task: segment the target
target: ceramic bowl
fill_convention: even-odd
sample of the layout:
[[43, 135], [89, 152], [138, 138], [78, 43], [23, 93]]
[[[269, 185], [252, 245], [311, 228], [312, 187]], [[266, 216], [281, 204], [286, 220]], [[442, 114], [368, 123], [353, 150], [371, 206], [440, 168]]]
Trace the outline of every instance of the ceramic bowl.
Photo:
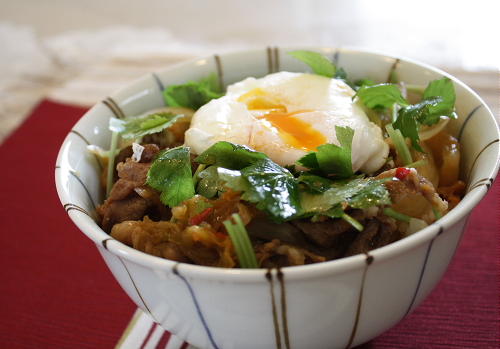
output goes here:
[[435, 223], [404, 239], [370, 252], [324, 263], [270, 270], [263, 269], [247, 270], [214, 268], [178, 263], [148, 255], [133, 249], [111, 238], [96, 223], [95, 207], [104, 200], [99, 181], [100, 168], [98, 162], [85, 148], [90, 143], [109, 149], [110, 136], [108, 121], [110, 117], [133, 116], [164, 105], [161, 91], [166, 86], [204, 77], [215, 72], [225, 86], [250, 76], [260, 77], [281, 70], [305, 72], [305, 65], [285, 54], [292, 49], [269, 48], [207, 57], [179, 65], [164, 71], [147, 75], [97, 104], [81, 118], [64, 140], [57, 160], [55, 176], [60, 199], [71, 219], [95, 244], [116, 279], [134, 302], [164, 328], [199, 348], [348, 348], [370, 340], [396, 324], [413, 310], [431, 291], [441, 278], [454, 254], [471, 211], [485, 195], [497, 173], [499, 161], [499, 130], [493, 115], [481, 98], [462, 82], [435, 68], [410, 60], [377, 53], [350, 49], [314, 48], [332, 59], [353, 79], [368, 78], [384, 83], [394, 71], [403, 82], [426, 85], [431, 80], [446, 76], [453, 80], [457, 95], [456, 109], [459, 117], [451, 123], [451, 132], [462, 142], [462, 175], [467, 184], [467, 194], [457, 207]]

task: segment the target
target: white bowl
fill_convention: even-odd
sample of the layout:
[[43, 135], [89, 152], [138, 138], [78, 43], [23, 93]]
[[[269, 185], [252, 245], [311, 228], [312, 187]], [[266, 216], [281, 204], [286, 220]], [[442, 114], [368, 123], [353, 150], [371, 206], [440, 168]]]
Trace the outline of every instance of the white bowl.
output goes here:
[[352, 79], [368, 78], [385, 83], [391, 71], [396, 71], [402, 81], [415, 84], [426, 84], [431, 80], [446, 76], [453, 80], [457, 95], [456, 108], [459, 118], [451, 123], [451, 132], [460, 139], [462, 147], [462, 176], [468, 184], [467, 194], [459, 205], [438, 221], [418, 233], [369, 253], [317, 264], [269, 270], [222, 269], [185, 264], [158, 258], [133, 249], [111, 238], [95, 223], [95, 207], [103, 198], [99, 183], [100, 168], [95, 158], [86, 151], [87, 143], [109, 148], [110, 133], [108, 129], [108, 118], [136, 115], [164, 105], [161, 90], [166, 86], [204, 77], [215, 71], [225, 86], [249, 76], [260, 77], [279, 70], [304, 71], [304, 65], [286, 54], [290, 49], [268, 48], [209, 57], [182, 64], [161, 72], [148, 75], [119, 91], [95, 106], [82, 117], [65, 139], [58, 156], [55, 175], [59, 197], [71, 219], [95, 244], [115, 277], [135, 303], [165, 329], [199, 348], [346, 348], [366, 342], [393, 326], [409, 313], [426, 297], [441, 278], [454, 254], [471, 211], [486, 193], [497, 173], [499, 162], [499, 129], [494, 117], [484, 102], [462, 82], [435, 68], [406, 59], [392, 57], [377, 53], [348, 49], [314, 48], [337, 61]]

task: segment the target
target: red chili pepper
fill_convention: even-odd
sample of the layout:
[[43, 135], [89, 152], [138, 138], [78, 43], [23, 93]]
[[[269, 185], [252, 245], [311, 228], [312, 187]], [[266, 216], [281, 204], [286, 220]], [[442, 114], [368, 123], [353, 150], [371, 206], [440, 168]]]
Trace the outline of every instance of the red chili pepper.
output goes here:
[[399, 180], [403, 180], [409, 175], [411, 171], [409, 168], [400, 167], [396, 169], [396, 172], [395, 177], [399, 179]]
[[227, 238], [228, 236], [228, 235], [221, 232], [215, 232], [215, 236], [221, 240], [223, 240]]
[[212, 213], [213, 209], [213, 207], [210, 207], [204, 210], [200, 213], [192, 217], [188, 222], [189, 225], [198, 225], [202, 222]]

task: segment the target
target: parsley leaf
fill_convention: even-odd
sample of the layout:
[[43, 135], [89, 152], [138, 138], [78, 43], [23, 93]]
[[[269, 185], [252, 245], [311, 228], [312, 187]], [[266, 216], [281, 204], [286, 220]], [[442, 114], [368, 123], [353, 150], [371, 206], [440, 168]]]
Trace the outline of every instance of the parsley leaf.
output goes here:
[[315, 74], [331, 78], [335, 76], [337, 70], [335, 65], [327, 58], [321, 54], [316, 52], [304, 50], [298, 50], [294, 51], [288, 52], [288, 54], [297, 59], [305, 63], [312, 69]]
[[418, 117], [418, 114], [423, 112], [422, 106], [409, 106], [398, 111], [398, 117], [393, 124], [394, 129], [399, 129], [404, 137], [410, 138], [413, 147], [418, 151], [423, 152], [423, 150], [419, 144], [419, 136], [418, 132], [419, 126], [417, 121]]
[[152, 164], [147, 175], [147, 184], [153, 188], [161, 191], [160, 199], [166, 205], [172, 207], [176, 206], [183, 201], [192, 197], [195, 193], [192, 177], [190, 158], [190, 149], [187, 147], [178, 147], [161, 151]]
[[312, 174], [306, 173], [302, 173], [297, 179], [299, 183], [303, 183], [305, 185], [306, 189], [313, 193], [321, 193], [331, 188], [332, 182], [330, 179]]
[[176, 85], [172, 85], [166, 88], [163, 92], [164, 99], [167, 105], [175, 107], [187, 107], [196, 110], [207, 103], [211, 100], [224, 96], [219, 86], [218, 80], [216, 74], [212, 74], [207, 77], [198, 81], [190, 81], [184, 84]]
[[402, 95], [400, 90], [397, 85], [391, 84], [385, 84], [371, 85], [363, 84], [358, 90], [355, 96], [360, 97], [359, 98], [365, 106], [371, 109], [384, 109], [392, 107], [396, 103], [400, 105], [405, 106], [409, 104]]
[[439, 97], [440, 101], [434, 105], [429, 108], [430, 114], [434, 115], [443, 116], [454, 117], [453, 112], [456, 99], [453, 83], [449, 78], [445, 77], [444, 78], [432, 81], [428, 85], [424, 91], [423, 98], [425, 100], [429, 100], [435, 97]]
[[215, 166], [210, 166], [198, 174], [199, 180], [196, 188], [196, 192], [202, 195], [207, 198], [212, 198], [216, 196], [220, 192], [224, 191], [223, 185], [223, 181], [219, 177], [218, 172], [218, 168]]
[[214, 144], [197, 157], [195, 161], [202, 164], [213, 165], [229, 169], [238, 170], [248, 166], [260, 160], [268, 157], [263, 153], [255, 151], [243, 145], [239, 145], [224, 141], [221, 141]]
[[348, 205], [354, 208], [366, 208], [374, 206], [387, 205], [391, 204], [389, 192], [383, 183], [391, 179], [376, 180], [369, 178], [356, 178], [351, 180], [334, 182], [331, 188], [320, 194], [312, 194], [304, 191], [300, 193], [300, 199], [303, 215], [315, 215], [320, 214], [335, 217], [341, 216], [340, 208]]
[[348, 178], [353, 176], [351, 155], [352, 141], [354, 134], [354, 130], [349, 127], [345, 127], [335, 126], [336, 133], [340, 146], [333, 144], [325, 144], [317, 147], [317, 151], [306, 154], [306, 155], [298, 160], [298, 163], [303, 166], [327, 175], [332, 175], [338, 178]]
[[159, 132], [175, 123], [180, 118], [184, 116], [182, 114], [164, 113], [155, 113], [143, 117], [126, 119], [127, 120], [122, 120], [115, 118], [110, 118], [110, 129], [115, 132], [119, 133], [124, 139], [135, 139], [151, 134]]
[[256, 204], [257, 208], [268, 212], [275, 221], [279, 222], [291, 218], [297, 214], [300, 208], [298, 185], [294, 177], [289, 171], [275, 163], [269, 159], [263, 159], [241, 170], [241, 173], [246, 179], [250, 185], [250, 189], [243, 194], [242, 198]]
[[373, 80], [367, 79], [359, 79], [361, 80], [357, 80], [353, 83], [354, 87], [354, 90], [358, 90], [363, 86], [371, 86], [375, 85], [375, 82]]
[[446, 116], [451, 118], [455, 118], [454, 107], [456, 97], [452, 81], [447, 77], [437, 80], [431, 81], [425, 89], [422, 101], [416, 104], [405, 107], [399, 110], [397, 119], [393, 124], [394, 128], [400, 130], [403, 136], [410, 138], [414, 148], [423, 153], [423, 150], [419, 144], [419, 135], [418, 133], [420, 125], [432, 125], [438, 123], [441, 116]]
[[257, 208], [266, 212], [277, 222], [282, 222], [295, 216], [300, 210], [298, 183], [289, 171], [273, 162], [272, 160], [266, 158], [259, 160], [253, 164], [240, 170], [230, 170], [223, 168], [218, 168], [219, 178], [224, 181], [226, 186], [236, 191], [242, 192], [242, 199], [256, 204]]

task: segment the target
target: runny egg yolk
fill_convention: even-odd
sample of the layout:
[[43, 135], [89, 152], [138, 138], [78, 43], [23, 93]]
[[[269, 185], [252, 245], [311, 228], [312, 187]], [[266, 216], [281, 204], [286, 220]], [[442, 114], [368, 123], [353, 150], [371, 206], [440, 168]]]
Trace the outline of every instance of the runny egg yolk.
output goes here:
[[259, 119], [264, 119], [277, 129], [282, 139], [295, 148], [310, 151], [316, 150], [318, 146], [327, 143], [327, 139], [322, 133], [315, 129], [308, 123], [293, 116], [298, 114], [312, 111], [310, 110], [301, 110], [292, 112], [288, 112], [286, 105], [280, 101], [275, 97], [270, 95], [260, 88], [256, 88], [238, 97], [238, 101], [246, 104], [248, 109], [255, 112], [255, 116]]

